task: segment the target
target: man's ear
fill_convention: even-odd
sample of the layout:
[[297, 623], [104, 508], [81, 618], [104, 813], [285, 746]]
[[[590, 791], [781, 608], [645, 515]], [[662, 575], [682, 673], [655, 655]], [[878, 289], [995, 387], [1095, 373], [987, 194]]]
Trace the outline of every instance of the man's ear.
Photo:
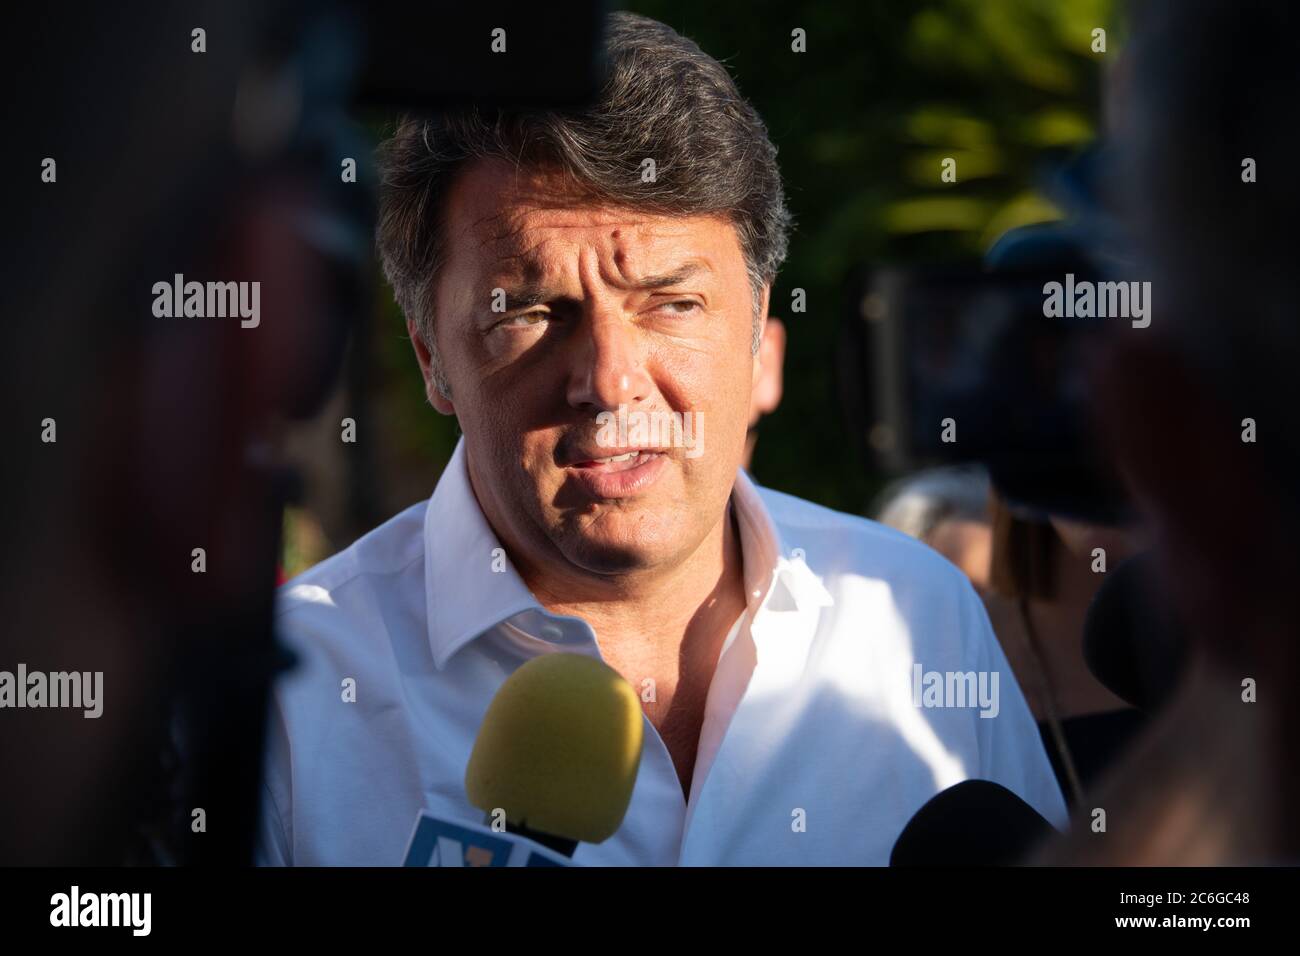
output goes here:
[[758, 356], [760, 366], [752, 394], [751, 417], [756, 421], [758, 417], [771, 413], [779, 406], [783, 392], [783, 367], [786, 344], [785, 326], [779, 318], [768, 316], [762, 334]]
[[454, 404], [437, 389], [432, 370], [433, 366], [432, 355], [424, 340], [418, 327], [414, 321], [408, 318], [407, 323], [408, 335], [412, 344], [424, 380], [427, 399], [437, 412], [446, 415], [455, 415]]
[[764, 284], [761, 290], [759, 312], [759, 338], [760, 346], [753, 356], [751, 379], [752, 383], [756, 386], [759, 379], [762, 360], [762, 342], [767, 333], [767, 325], [769, 321], [768, 312], [771, 288], [770, 284]]

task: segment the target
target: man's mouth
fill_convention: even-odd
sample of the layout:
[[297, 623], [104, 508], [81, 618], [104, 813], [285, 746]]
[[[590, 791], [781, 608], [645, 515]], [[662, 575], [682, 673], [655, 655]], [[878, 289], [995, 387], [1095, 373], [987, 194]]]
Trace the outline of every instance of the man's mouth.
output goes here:
[[624, 450], [610, 449], [614, 454], [577, 460], [566, 466], [567, 474], [593, 498], [607, 500], [636, 497], [654, 484], [670, 458], [664, 451], [644, 449]]
[[625, 471], [635, 468], [647, 462], [653, 458], [664, 457], [661, 452], [649, 450], [633, 450], [624, 453], [603, 457], [574, 462], [570, 467], [603, 472]]

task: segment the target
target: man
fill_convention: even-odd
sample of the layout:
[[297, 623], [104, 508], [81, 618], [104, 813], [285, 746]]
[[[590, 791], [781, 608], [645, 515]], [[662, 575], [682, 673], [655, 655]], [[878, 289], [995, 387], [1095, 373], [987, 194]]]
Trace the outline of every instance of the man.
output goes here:
[[[287, 586], [277, 620], [304, 662], [277, 690], [269, 755], [262, 860], [298, 864], [398, 864], [418, 812], [480, 823], [464, 792], [464, 771], [484, 713], [503, 680], [526, 659], [559, 650], [598, 656], [627, 679], [644, 702], [646, 739], [632, 800], [619, 832], [603, 843], [578, 847], [576, 864], [883, 864], [909, 817], [937, 791], [972, 776], [1000, 781], [1061, 826], [1065, 808], [1030, 715], [971, 586], [934, 552], [878, 525], [756, 487], [740, 470], [770, 286], [785, 253], [788, 220], [774, 151], [761, 121], [720, 65], [663, 24], [616, 13], [608, 24], [609, 74], [599, 101], [583, 114], [457, 115], [402, 126], [385, 146], [379, 246], [436, 410], [456, 416], [464, 435], [433, 495]], [[991, 696], [960, 701], [914, 698], [922, 672], [976, 676]], [[649, 429], [641, 415], [680, 426]]]

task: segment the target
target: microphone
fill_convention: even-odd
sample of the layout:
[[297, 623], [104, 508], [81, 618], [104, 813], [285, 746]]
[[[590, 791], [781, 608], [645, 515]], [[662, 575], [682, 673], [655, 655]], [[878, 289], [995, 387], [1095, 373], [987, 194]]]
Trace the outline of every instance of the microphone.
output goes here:
[[643, 740], [643, 713], [635, 690], [614, 670], [595, 658], [574, 653], [549, 653], [524, 663], [505, 681], [488, 708], [466, 768], [465, 785], [469, 802], [486, 812], [490, 821], [504, 812], [506, 831], [529, 839], [569, 858], [579, 842], [600, 843], [617, 831], [629, 805], [640, 762]]
[[1143, 554], [1125, 560], [1108, 574], [1089, 605], [1084, 624], [1084, 659], [1090, 671], [1102, 685], [1127, 702], [1146, 712], [1156, 710], [1169, 696], [1181, 675], [1187, 641], [1181, 629], [1167, 610], [1167, 604], [1158, 598], [1152, 556]]
[[941, 791], [920, 808], [903, 829], [891, 853], [890, 866], [1006, 866], [1021, 862], [1035, 846], [1056, 832], [1050, 823], [1017, 795], [1001, 785], [985, 780], [968, 780]]

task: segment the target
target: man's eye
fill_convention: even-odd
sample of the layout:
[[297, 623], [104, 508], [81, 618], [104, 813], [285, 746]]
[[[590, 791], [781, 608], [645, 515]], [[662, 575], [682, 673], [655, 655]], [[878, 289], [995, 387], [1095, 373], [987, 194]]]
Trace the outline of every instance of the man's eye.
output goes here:
[[681, 315], [689, 314], [700, 309], [700, 303], [693, 300], [674, 300], [661, 303], [655, 309], [665, 310], [671, 313]]
[[526, 328], [535, 326], [549, 318], [549, 313], [538, 311], [534, 311], [510, 317], [499, 322], [497, 328]]

